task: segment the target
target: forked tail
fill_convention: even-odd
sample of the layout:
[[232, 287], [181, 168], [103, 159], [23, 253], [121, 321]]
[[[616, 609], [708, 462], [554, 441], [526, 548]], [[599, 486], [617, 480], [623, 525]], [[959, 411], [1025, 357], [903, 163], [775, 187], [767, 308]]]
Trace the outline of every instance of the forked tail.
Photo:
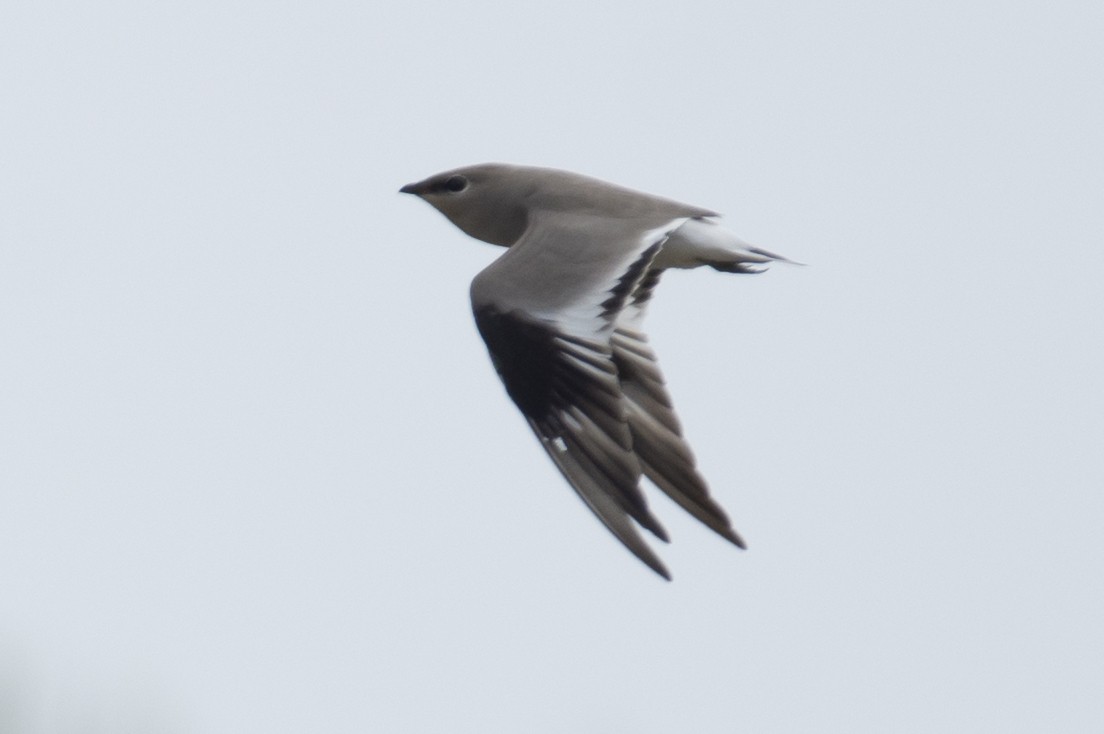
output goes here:
[[771, 262], [782, 262], [800, 264], [790, 259], [746, 242], [711, 219], [696, 218], [688, 220], [670, 235], [655, 263], [657, 267], [691, 268], [708, 266], [722, 272], [753, 274], [763, 272]]

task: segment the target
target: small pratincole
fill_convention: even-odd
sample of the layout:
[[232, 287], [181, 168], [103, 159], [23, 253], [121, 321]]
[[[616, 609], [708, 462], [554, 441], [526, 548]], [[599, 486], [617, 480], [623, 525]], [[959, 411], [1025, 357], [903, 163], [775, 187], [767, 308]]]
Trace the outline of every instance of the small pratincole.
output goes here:
[[684, 438], [655, 356], [641, 328], [647, 305], [664, 269], [706, 266], [728, 273], [758, 273], [782, 257], [743, 241], [716, 223], [716, 213], [579, 175], [552, 169], [499, 164], [484, 164], [447, 171], [400, 189], [427, 201], [469, 236], [508, 249], [472, 280], [471, 297], [476, 323], [507, 391], [564, 477], [605, 526], [644, 563], [668, 580], [671, 575], [638, 532], [634, 521], [666, 543], [668, 535], [650, 511], [639, 485], [642, 474], [704, 524], [740, 548], [746, 547], [721, 507], [713, 500]]

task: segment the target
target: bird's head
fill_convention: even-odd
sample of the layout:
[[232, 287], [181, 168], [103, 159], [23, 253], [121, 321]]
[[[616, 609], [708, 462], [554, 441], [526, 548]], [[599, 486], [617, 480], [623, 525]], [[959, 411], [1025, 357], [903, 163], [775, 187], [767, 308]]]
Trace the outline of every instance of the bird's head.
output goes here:
[[527, 228], [527, 216], [526, 201], [531, 192], [523, 177], [519, 176], [517, 167], [500, 164], [484, 164], [450, 170], [402, 187], [399, 192], [416, 195], [437, 209], [455, 225], [470, 236], [495, 245], [508, 246], [513, 245]]

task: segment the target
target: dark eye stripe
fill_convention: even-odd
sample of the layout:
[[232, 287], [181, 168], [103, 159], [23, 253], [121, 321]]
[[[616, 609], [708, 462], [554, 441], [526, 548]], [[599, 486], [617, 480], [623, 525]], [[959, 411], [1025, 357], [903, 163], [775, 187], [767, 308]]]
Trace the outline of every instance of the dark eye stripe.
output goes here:
[[446, 180], [444, 184], [444, 188], [452, 192], [459, 192], [464, 190], [468, 185], [468, 180], [464, 177], [459, 175], [455, 175]]

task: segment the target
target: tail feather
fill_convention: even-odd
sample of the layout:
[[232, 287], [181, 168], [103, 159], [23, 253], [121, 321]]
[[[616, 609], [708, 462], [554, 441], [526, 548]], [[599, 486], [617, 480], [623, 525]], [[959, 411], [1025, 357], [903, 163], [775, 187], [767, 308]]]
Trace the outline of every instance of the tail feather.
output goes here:
[[723, 272], [744, 273], [760, 273], [772, 262], [782, 262], [800, 264], [790, 259], [744, 241], [711, 219], [698, 218], [688, 220], [672, 232], [654, 262], [656, 268], [679, 268], [688, 269], [706, 265]]

